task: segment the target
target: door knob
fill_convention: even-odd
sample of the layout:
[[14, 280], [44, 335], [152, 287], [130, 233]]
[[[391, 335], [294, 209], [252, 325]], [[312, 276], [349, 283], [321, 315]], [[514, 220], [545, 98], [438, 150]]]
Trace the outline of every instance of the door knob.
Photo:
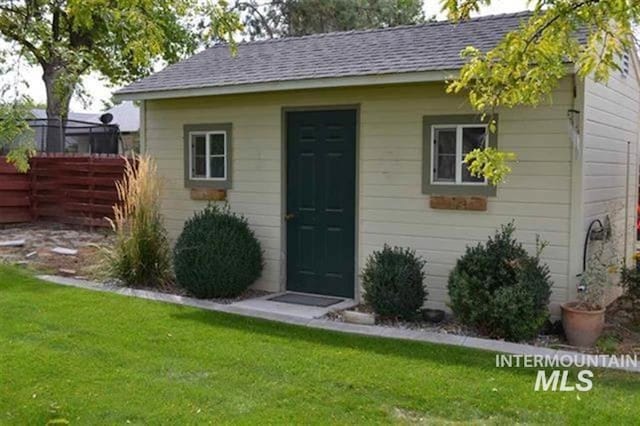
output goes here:
[[295, 218], [295, 214], [291, 213], [287, 213], [286, 215], [285, 213], [284, 219], [287, 221], [289, 221]]

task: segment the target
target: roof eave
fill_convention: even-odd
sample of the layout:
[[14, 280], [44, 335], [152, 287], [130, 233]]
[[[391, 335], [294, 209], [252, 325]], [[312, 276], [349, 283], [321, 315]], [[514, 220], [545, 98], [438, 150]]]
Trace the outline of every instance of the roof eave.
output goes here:
[[254, 93], [278, 91], [359, 86], [443, 81], [455, 78], [459, 69], [412, 72], [339, 77], [306, 79], [222, 86], [191, 88], [186, 89], [156, 90], [129, 92], [116, 92], [114, 96], [117, 101], [130, 100], [143, 100], [166, 99]]

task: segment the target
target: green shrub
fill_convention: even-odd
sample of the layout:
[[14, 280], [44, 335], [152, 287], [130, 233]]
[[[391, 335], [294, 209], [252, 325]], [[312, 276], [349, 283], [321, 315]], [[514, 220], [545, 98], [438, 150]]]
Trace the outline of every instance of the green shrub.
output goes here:
[[194, 296], [202, 298], [235, 297], [247, 289], [261, 274], [263, 267], [263, 255], [260, 245], [245, 218], [230, 212], [228, 206], [222, 208], [211, 205], [187, 221], [174, 249], [174, 269], [177, 282]]
[[640, 271], [636, 265], [632, 268], [623, 267], [621, 271], [620, 282], [625, 292], [624, 295], [631, 303], [631, 310], [632, 322], [637, 325], [640, 325]]
[[515, 226], [511, 223], [505, 226], [484, 244], [479, 244], [474, 247], [467, 247], [466, 253], [459, 259], [449, 277], [448, 286], [451, 308], [461, 322], [491, 336], [516, 341], [529, 339], [535, 336], [548, 318], [548, 306], [551, 289], [551, 284], [548, 266], [539, 262], [539, 253], [533, 258], [513, 237]]
[[633, 268], [622, 267], [620, 277], [621, 281], [620, 282], [625, 291], [625, 295], [629, 297], [632, 300], [640, 302], [640, 271], [637, 266], [631, 267]]
[[161, 288], [171, 281], [170, 247], [160, 211], [161, 186], [155, 162], [147, 156], [139, 156], [134, 160], [127, 160], [123, 178], [117, 185], [119, 203], [114, 206], [114, 219], [110, 221], [115, 234], [115, 241], [113, 247], [102, 247], [101, 252], [101, 260], [99, 268], [105, 275], [119, 279], [129, 286]]
[[424, 285], [425, 275], [423, 269], [426, 263], [421, 257], [417, 256], [413, 250], [396, 247], [392, 248], [385, 244], [382, 250], [374, 252], [367, 260], [362, 276], [365, 302], [371, 306], [376, 314], [382, 317], [400, 318], [410, 320], [414, 318], [418, 310], [422, 307], [427, 295]]

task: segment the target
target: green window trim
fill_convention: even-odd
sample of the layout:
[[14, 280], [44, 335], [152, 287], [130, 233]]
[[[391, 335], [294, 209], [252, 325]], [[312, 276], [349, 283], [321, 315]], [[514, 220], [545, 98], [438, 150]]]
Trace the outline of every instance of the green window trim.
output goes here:
[[[184, 182], [185, 188], [201, 188], [224, 189], [230, 189], [232, 181], [231, 179], [232, 127], [232, 123], [208, 123], [206, 124], [186, 124], [183, 126], [184, 138], [183, 142], [184, 146], [183, 156], [184, 178]], [[212, 177], [195, 178], [191, 176], [192, 166], [192, 159], [191, 144], [192, 136], [197, 135], [206, 137], [206, 151], [210, 152], [210, 144], [209, 135], [224, 134], [224, 154], [210, 154], [206, 159], [205, 168], [209, 171], [211, 158], [215, 157], [224, 158], [224, 172], [222, 177]]]
[[[432, 151], [434, 148], [434, 141], [431, 139], [433, 126], [454, 125], [487, 125], [487, 121], [482, 121], [480, 115], [464, 114], [457, 115], [436, 115], [424, 116], [423, 121], [423, 152], [422, 175], [422, 194], [435, 195], [470, 196], [496, 196], [497, 191], [496, 186], [488, 183], [484, 184], [437, 183], [432, 182], [433, 169], [432, 158]], [[497, 132], [491, 132], [487, 130], [489, 135], [488, 147], [498, 148]], [[492, 118], [498, 123], [498, 116], [496, 115]]]

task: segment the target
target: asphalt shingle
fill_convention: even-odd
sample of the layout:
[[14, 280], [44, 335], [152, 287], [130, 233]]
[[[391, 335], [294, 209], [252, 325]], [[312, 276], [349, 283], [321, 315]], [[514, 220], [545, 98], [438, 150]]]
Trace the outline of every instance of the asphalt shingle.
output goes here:
[[227, 45], [214, 46], [148, 77], [133, 83], [117, 92], [119, 95], [172, 90], [219, 87], [237, 85], [339, 77], [375, 75], [460, 69], [464, 62], [460, 55], [461, 50], [470, 45], [482, 50], [488, 50], [494, 47], [506, 33], [517, 28], [520, 22], [530, 16], [529, 12], [488, 16], [457, 23], [440, 22], [373, 30], [341, 32], [240, 43], [236, 57], [232, 56]]

